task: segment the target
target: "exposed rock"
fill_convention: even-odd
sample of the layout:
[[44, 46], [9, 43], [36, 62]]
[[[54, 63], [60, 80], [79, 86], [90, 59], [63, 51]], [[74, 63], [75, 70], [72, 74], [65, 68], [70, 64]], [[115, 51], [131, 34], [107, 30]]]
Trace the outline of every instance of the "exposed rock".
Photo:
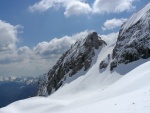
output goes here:
[[[43, 81], [40, 83], [39, 81], [39, 86], [37, 87], [42, 87], [37, 89], [39, 89], [37, 93], [37, 95], [42, 95], [50, 94], [57, 90], [63, 83], [66, 79], [67, 75], [70, 77], [74, 76], [75, 74], [83, 68], [84, 71], [87, 71], [91, 65], [92, 61], [92, 59], [95, 55], [95, 49], [99, 49], [100, 45], [102, 47], [107, 44], [98, 36], [96, 32], [93, 32], [83, 39], [82, 40], [78, 40], [74, 45], [72, 45], [70, 49], [64, 53], [53, 67], [47, 74], [47, 79], [44, 79], [44, 83]], [[41, 83], [43, 85], [40, 85]]]
[[112, 61], [110, 65], [110, 69], [111, 71], [115, 68], [117, 67], [117, 61]]
[[46, 96], [47, 90], [48, 89], [44, 86], [47, 86], [47, 80], [48, 82], [47, 78], [48, 80], [47, 74], [43, 74], [45, 75], [40, 76], [38, 82], [38, 86], [36, 90], [35, 95], [37, 95], [37, 94], [41, 96]]
[[98, 68], [102, 69], [107, 67], [109, 63], [110, 59], [110, 54], [108, 54], [107, 58], [105, 58], [102, 62], [101, 60], [100, 67]]

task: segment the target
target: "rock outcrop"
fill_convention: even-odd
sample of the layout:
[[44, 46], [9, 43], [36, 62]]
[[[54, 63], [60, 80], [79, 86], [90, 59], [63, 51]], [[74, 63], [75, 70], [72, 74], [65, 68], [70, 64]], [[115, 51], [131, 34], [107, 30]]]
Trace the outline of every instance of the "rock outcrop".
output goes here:
[[64, 82], [67, 78], [67, 77], [71, 77], [75, 75], [76, 73], [82, 69], [85, 71], [87, 71], [91, 65], [92, 61], [92, 59], [95, 55], [95, 50], [100, 48], [101, 47], [102, 47], [107, 44], [102, 40], [101, 39], [96, 32], [93, 32], [83, 39], [79, 40], [73, 45], [72, 45], [70, 49], [64, 53], [53, 67], [44, 77], [39, 80], [38, 90], [37, 91], [37, 95], [40, 95], [45, 96], [50, 94], [57, 90]]

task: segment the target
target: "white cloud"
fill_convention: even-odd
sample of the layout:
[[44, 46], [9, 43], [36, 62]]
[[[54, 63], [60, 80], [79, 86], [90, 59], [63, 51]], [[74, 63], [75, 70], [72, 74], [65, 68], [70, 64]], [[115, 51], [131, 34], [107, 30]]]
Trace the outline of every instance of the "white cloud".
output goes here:
[[112, 0], [114, 1], [110, 0], [95, 0], [94, 4], [93, 5], [93, 13], [119, 13], [125, 11], [129, 11], [135, 8], [136, 7], [132, 5], [133, 2], [137, 0]]
[[18, 42], [19, 41], [18, 36], [18, 31], [19, 33], [18, 28], [20, 28], [20, 25], [18, 25], [14, 26], [4, 21], [0, 20], [0, 51], [13, 50], [16, 48], [16, 42]]
[[74, 15], [88, 14], [97, 13], [102, 13], [100, 14], [107, 13], [120, 13], [120, 12], [133, 10], [135, 7], [134, 5], [133, 7], [133, 2], [139, 0], [112, 0], [114, 1], [108, 0], [97, 0], [93, 1], [93, 4], [91, 5], [84, 0], [40, 0], [42, 1], [38, 2], [31, 6], [29, 6], [29, 10], [32, 12], [38, 11], [41, 12], [47, 11], [47, 10], [52, 8], [57, 9], [59, 9], [61, 7], [65, 8], [64, 16], [65, 15], [67, 17]]
[[41, 0], [40, 2], [36, 3], [32, 6], [29, 7], [29, 10], [33, 12], [35, 11], [39, 11], [42, 12], [48, 10], [48, 9], [60, 4], [61, 4], [61, 0], [55, 0], [57, 1], [53, 0]]
[[55, 38], [53, 39], [49, 42], [45, 42], [45, 41], [38, 44], [37, 43], [37, 47], [36, 45], [33, 50], [37, 53], [35, 54], [38, 54], [46, 57], [50, 55], [50, 56], [53, 55], [57, 55], [59, 56], [63, 53], [69, 48], [70, 48], [70, 47], [74, 42], [75, 44], [75, 41], [81, 38], [83, 38], [87, 36], [87, 35], [90, 31], [87, 30], [73, 35], [71, 36], [65, 36], [61, 38]]
[[29, 7], [29, 10], [32, 12], [38, 11], [41, 12], [45, 11], [51, 8], [58, 9], [60, 8], [58, 7], [64, 7], [65, 9], [65, 13], [64, 11], [65, 16], [69, 17], [69, 16], [73, 15], [77, 15], [86, 14], [90, 13], [92, 10], [90, 6], [82, 0], [41, 0], [40, 2], [36, 3], [32, 6]]
[[103, 26], [102, 29], [105, 30], [111, 30], [117, 27], [120, 27], [123, 23], [127, 21], [127, 19], [125, 18], [118, 19], [114, 18], [110, 20], [106, 20], [106, 21]]
[[64, 37], [60, 39], [55, 38], [49, 42], [44, 42], [46, 41], [39, 43], [35, 48], [34, 46], [34, 50], [36, 53], [37, 54], [41, 55], [46, 57], [46, 56], [59, 54], [59, 55], [63, 53], [65, 50], [69, 48], [71, 43], [73, 42], [70, 38], [66, 36], [67, 37]]
[[22, 46], [24, 47], [20, 47], [17, 51], [17, 54], [21, 55], [30, 54], [32, 50], [28, 47], [26, 46]]
[[89, 4], [83, 2], [77, 1], [73, 1], [75, 2], [70, 2], [66, 7], [66, 11], [64, 13], [66, 17], [68, 17], [72, 15], [76, 15], [87, 14], [93, 11], [92, 10], [92, 9]]

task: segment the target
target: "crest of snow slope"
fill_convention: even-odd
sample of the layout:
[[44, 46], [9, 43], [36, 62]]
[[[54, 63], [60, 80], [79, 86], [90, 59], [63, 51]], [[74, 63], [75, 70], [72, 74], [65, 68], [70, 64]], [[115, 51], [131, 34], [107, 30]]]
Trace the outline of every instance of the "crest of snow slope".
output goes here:
[[[97, 61], [85, 75], [81, 76], [72, 82], [64, 84], [64, 86], [57, 90], [55, 93], [48, 97], [36, 97], [28, 99], [15, 102], [4, 108], [0, 109], [0, 113], [101, 113], [99, 112], [106, 113], [134, 113], [132, 112], [141, 113], [149, 113], [150, 109], [150, 82], [149, 84], [150, 78], [150, 71], [149, 69], [150, 63], [149, 59], [145, 60], [142, 60], [131, 63], [124, 66], [124, 70], [131, 66], [131, 65], [135, 66], [142, 63], [142, 62], [146, 62], [131, 71], [124, 76], [120, 75], [120, 73], [115, 71], [111, 73], [108, 68], [103, 72], [99, 72], [99, 64], [107, 55], [111, 53], [114, 47], [113, 45], [109, 45], [102, 49], [100, 53], [97, 52], [98, 56], [95, 60]], [[80, 73], [81, 74], [82, 70]]]
[[126, 30], [135, 24], [141, 19], [144, 19], [146, 15], [146, 11], [147, 13], [150, 9], [150, 3], [148, 4], [142, 9], [136, 13], [132, 15], [130, 19], [128, 19], [128, 21], [121, 27], [123, 28], [122, 32], [123, 34], [125, 30]]

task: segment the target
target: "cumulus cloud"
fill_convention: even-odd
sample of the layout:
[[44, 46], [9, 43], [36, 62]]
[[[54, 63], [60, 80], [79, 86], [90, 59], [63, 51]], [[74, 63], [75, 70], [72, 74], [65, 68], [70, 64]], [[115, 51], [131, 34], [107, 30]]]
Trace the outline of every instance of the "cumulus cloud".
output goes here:
[[106, 20], [106, 21], [103, 26], [102, 29], [105, 30], [111, 30], [117, 27], [120, 27], [123, 23], [127, 21], [127, 19], [125, 18], [118, 19], [114, 18], [110, 20]]
[[[31, 48], [25, 46], [17, 48], [16, 45], [15, 46], [17, 40], [13, 42], [15, 49], [11, 50], [6, 50], [0, 51], [0, 76], [26, 76], [26, 75], [30, 76], [34, 76], [43, 74], [47, 72], [56, 62], [62, 54], [63, 53], [68, 49], [69, 49], [71, 45], [75, 43], [76, 40], [86, 37], [89, 32], [92, 32], [87, 30], [79, 33], [77, 33], [71, 36], [66, 36], [59, 38], [55, 38], [48, 42], [44, 41], [36, 45], [35, 47]], [[15, 37], [14, 39], [18, 39], [19, 38]], [[17, 37], [18, 30], [16, 34]], [[6, 33], [10, 34], [8, 32], [8, 31]], [[9, 25], [13, 26], [10, 24], [9, 24]]]
[[16, 48], [16, 41], [17, 43], [19, 41], [18, 36], [18, 31], [19, 33], [18, 29], [22, 26], [18, 25], [14, 26], [4, 21], [0, 20], [0, 51], [13, 50]]
[[32, 49], [36, 52], [35, 53], [43, 56], [46, 57], [54, 55], [58, 55], [59, 56], [63, 53], [69, 48], [70, 48], [71, 45], [75, 43], [75, 41], [81, 38], [83, 38], [87, 36], [87, 35], [90, 31], [87, 30], [85, 31], [75, 34], [71, 36], [65, 36], [61, 38], [55, 38], [53, 39], [49, 42], [45, 42], [45, 41], [38, 44]]
[[88, 14], [97, 13], [102, 13], [100, 14], [107, 13], [120, 13], [120, 12], [133, 10], [135, 7], [134, 5], [133, 7], [133, 2], [137, 0], [112, 0], [114, 1], [108, 0], [95, 0], [92, 5], [91, 5], [84, 0], [40, 0], [42, 1], [38, 2], [31, 6], [29, 6], [29, 10], [32, 12], [38, 11], [41, 12], [47, 11], [47, 10], [52, 8], [57, 9], [59, 9], [61, 7], [65, 8], [64, 16], [65, 15], [67, 17], [74, 15]]
[[95, 0], [94, 4], [93, 5], [93, 13], [119, 13], [125, 11], [129, 11], [135, 8], [136, 7], [132, 5], [133, 2], [137, 0], [112, 0], [114, 1], [108, 0]]
[[59, 6], [59, 4], [64, 3], [60, 1], [62, 0], [56, 0], [58, 1], [52, 0], [41, 0], [40, 2], [36, 3], [32, 6], [29, 6], [29, 10], [33, 12], [35, 11], [39, 11], [42, 12], [48, 10], [50, 8], [57, 6]]
[[17, 51], [18, 56], [19, 55], [29, 54], [33, 51], [28, 47], [26, 46], [22, 46], [24, 47], [20, 47]]
[[92, 10], [89, 4], [86, 3], [82, 0], [41, 0], [40, 2], [36, 3], [32, 6], [29, 6], [29, 10], [32, 12], [38, 11], [43, 12], [51, 8], [58, 9], [60, 8], [58, 7], [64, 7], [65, 9], [65, 13], [64, 11], [65, 16], [70, 17], [68, 16], [74, 15], [87, 14], [91, 12]]
[[88, 13], [92, 12], [92, 9], [89, 4], [83, 2], [77, 1], [73, 1], [75, 2], [70, 2], [66, 7], [66, 11], [64, 13], [66, 17], [68, 17], [74, 15], [88, 14]]

